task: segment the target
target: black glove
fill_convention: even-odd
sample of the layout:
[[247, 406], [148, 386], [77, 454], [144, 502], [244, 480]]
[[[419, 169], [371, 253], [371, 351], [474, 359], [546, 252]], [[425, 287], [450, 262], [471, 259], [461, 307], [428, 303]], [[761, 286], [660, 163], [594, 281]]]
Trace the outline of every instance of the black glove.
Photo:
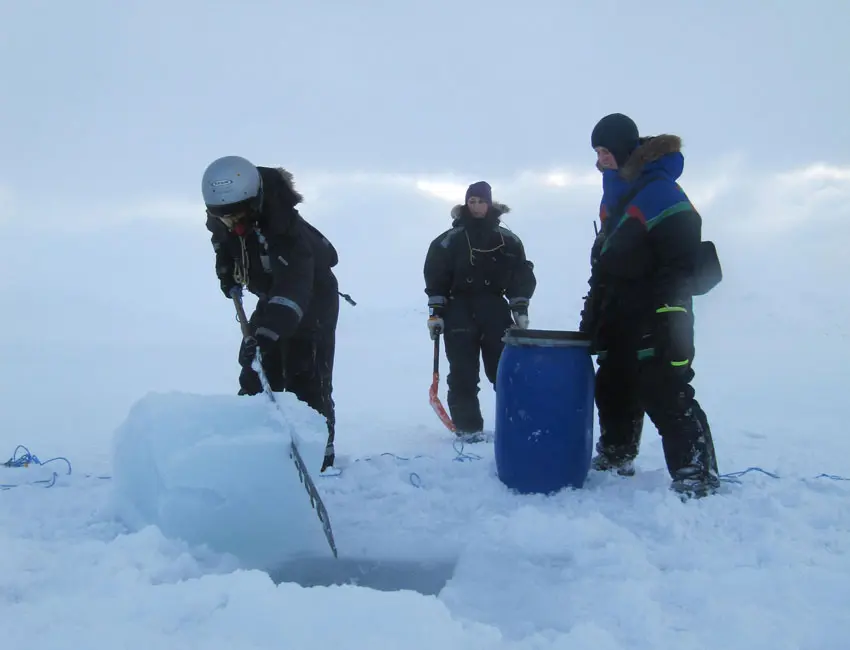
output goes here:
[[242, 290], [240, 285], [229, 278], [220, 278], [220, 287], [222, 292], [226, 298], [231, 299], [234, 297], [234, 291], [240, 298], [242, 295]]
[[255, 358], [258, 345], [257, 339], [251, 336], [244, 338], [239, 350], [238, 363], [244, 368], [250, 368]]
[[655, 324], [653, 336], [656, 357], [676, 368], [688, 368], [694, 356], [693, 327], [693, 317], [685, 307], [664, 305], [655, 311]]
[[256, 331], [254, 336], [245, 337], [240, 347], [238, 359], [240, 365], [245, 368], [250, 368], [255, 358], [258, 350], [264, 355], [272, 351], [274, 348], [279, 347], [279, 342], [267, 336], [263, 336], [263, 329]]

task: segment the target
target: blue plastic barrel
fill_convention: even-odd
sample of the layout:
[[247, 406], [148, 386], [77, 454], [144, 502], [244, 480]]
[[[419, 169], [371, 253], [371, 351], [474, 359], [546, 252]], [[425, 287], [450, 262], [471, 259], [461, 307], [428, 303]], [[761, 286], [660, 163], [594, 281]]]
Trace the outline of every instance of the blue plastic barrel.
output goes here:
[[589, 471], [593, 448], [594, 396], [595, 376], [587, 337], [579, 332], [509, 329], [503, 338], [505, 345], [498, 367], [496, 387], [495, 456], [498, 477], [507, 487], [520, 493], [536, 493], [549, 494], [567, 487], [582, 488]]

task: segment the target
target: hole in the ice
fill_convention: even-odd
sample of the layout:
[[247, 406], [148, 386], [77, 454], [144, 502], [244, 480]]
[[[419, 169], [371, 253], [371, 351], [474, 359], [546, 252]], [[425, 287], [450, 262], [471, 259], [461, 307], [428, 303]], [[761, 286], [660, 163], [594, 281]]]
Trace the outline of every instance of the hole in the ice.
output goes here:
[[453, 575], [456, 564], [455, 560], [414, 561], [353, 558], [323, 559], [315, 558], [289, 562], [268, 573], [276, 585], [285, 582], [293, 582], [305, 587], [339, 585], [350, 584], [382, 591], [412, 590], [425, 595], [438, 595]]

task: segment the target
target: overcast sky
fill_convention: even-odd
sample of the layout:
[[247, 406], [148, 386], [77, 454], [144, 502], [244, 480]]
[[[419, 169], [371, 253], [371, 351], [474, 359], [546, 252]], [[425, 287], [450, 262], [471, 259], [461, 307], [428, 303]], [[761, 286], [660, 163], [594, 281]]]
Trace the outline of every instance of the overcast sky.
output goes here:
[[196, 201], [203, 166], [219, 155], [239, 153], [259, 163], [292, 166], [301, 171], [433, 174], [456, 172], [472, 178], [510, 176], [525, 170], [592, 165], [588, 134], [599, 117], [614, 110], [631, 114], [644, 132], [673, 131], [686, 139], [690, 165], [703, 166], [723, 156], [744, 155], [755, 169], [777, 169], [813, 160], [839, 164], [850, 160], [849, 3], [841, 0], [797, 2], [713, 0], [709, 2], [598, 0], [421, 0], [213, 1], [6, 0], [0, 4], [0, 53], [2, 73], [0, 184], [25, 204], [50, 199], [63, 206], [109, 199], [136, 201], [179, 196]]

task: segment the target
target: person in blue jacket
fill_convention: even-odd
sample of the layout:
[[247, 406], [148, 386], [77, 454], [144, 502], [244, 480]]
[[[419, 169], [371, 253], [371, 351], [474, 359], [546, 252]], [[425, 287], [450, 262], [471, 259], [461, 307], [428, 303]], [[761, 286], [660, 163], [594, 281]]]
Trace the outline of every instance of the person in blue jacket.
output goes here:
[[591, 141], [602, 176], [603, 192], [600, 208], [601, 229], [592, 247], [590, 289], [585, 301], [580, 330], [589, 335], [598, 365], [595, 396], [601, 430], [592, 467], [631, 476], [640, 443], [645, 413], [649, 416], [659, 432], [673, 489], [686, 495], [703, 496], [716, 490], [720, 482], [708, 418], [695, 398], [693, 385], [694, 335], [693, 297], [708, 292], [718, 281], [719, 266], [713, 246], [706, 246], [701, 237], [701, 216], [677, 182], [685, 167], [680, 138], [671, 134], [641, 138], [635, 122], [618, 112], [602, 118], [593, 129]]

